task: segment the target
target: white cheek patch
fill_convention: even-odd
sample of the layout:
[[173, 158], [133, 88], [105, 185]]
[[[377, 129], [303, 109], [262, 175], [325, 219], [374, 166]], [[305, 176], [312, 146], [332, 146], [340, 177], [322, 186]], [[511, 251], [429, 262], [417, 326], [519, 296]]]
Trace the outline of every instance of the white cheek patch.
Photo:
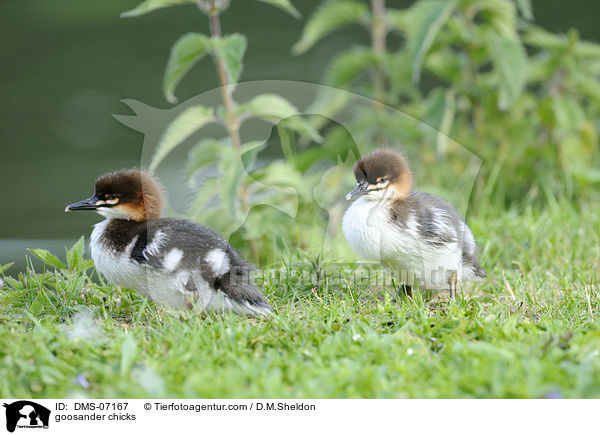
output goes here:
[[109, 219], [129, 219], [129, 215], [123, 210], [121, 210], [118, 208], [97, 208], [97, 213]]
[[173, 248], [165, 257], [163, 261], [163, 265], [165, 269], [169, 272], [171, 272], [175, 270], [183, 257], [183, 253], [180, 249]]
[[218, 276], [220, 276], [228, 272], [230, 268], [230, 262], [228, 257], [226, 253], [221, 249], [214, 249], [209, 251], [206, 257], [206, 261], [209, 265], [214, 273]]

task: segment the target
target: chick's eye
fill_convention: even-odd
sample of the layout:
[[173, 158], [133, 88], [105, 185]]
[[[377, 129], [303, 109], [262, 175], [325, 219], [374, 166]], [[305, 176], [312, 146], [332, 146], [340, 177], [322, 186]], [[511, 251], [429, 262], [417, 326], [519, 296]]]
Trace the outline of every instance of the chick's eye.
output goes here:
[[390, 180], [389, 179], [388, 177], [383, 177], [379, 179], [379, 183], [384, 183]]

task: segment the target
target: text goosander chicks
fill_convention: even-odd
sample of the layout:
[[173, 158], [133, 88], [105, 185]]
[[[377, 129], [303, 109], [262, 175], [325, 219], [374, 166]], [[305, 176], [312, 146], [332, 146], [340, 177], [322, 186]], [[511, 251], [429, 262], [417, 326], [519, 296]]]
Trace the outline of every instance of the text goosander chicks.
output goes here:
[[412, 191], [412, 175], [407, 162], [398, 152], [382, 148], [369, 154], [355, 163], [354, 172], [358, 184], [354, 190], [347, 195], [347, 200], [355, 200], [345, 213], [343, 220], [343, 231], [348, 242], [358, 254], [368, 259], [378, 261], [395, 272], [409, 294], [413, 283], [428, 289], [449, 289], [451, 297], [455, 297], [457, 281], [479, 281], [486, 275], [479, 262], [476, 244], [471, 231], [450, 204], [435, 196], [424, 192]]
[[104, 175], [96, 180], [94, 193], [92, 197], [66, 207], [65, 211], [82, 210], [94, 210], [108, 219], [95, 225], [91, 237], [91, 253], [97, 270], [111, 282], [120, 286], [131, 288], [159, 303], [174, 309], [195, 307], [198, 311], [231, 311], [242, 314], [264, 316], [271, 314], [271, 308], [260, 290], [248, 282], [249, 266], [242, 258], [221, 236], [209, 229], [188, 220], [176, 218], [161, 218], [162, 196], [159, 186], [148, 173], [132, 169]]

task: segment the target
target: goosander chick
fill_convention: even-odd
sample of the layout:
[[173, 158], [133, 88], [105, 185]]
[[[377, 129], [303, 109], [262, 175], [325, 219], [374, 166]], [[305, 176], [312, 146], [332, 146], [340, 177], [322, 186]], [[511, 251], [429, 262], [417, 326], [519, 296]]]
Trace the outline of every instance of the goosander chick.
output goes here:
[[449, 289], [451, 298], [455, 298], [457, 281], [479, 281], [487, 275], [479, 263], [476, 244], [472, 232], [450, 204], [431, 194], [412, 190], [412, 174], [408, 164], [402, 155], [390, 149], [379, 149], [358, 160], [353, 170], [358, 185], [345, 198], [353, 201], [343, 217], [343, 232], [350, 245], [360, 256], [377, 261], [393, 271], [409, 295], [414, 284], [427, 289]]
[[91, 235], [91, 254], [97, 270], [111, 282], [123, 287], [131, 288], [159, 303], [174, 309], [194, 308], [199, 311], [231, 311], [241, 314], [267, 317], [271, 312], [271, 308], [260, 290], [248, 282], [249, 265], [220, 235], [209, 229], [186, 219], [172, 218], [161, 218], [162, 198], [161, 189], [153, 177], [142, 171], [132, 169], [107, 174], [96, 179], [94, 196], [67, 206], [64, 211], [93, 210], [106, 218], [103, 222], [96, 224]]

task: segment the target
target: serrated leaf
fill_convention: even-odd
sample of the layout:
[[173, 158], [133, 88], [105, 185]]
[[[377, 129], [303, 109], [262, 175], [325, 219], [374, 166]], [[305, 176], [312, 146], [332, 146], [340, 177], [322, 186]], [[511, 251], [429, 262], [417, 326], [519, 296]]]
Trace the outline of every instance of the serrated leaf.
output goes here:
[[177, 102], [174, 92], [179, 83], [192, 66], [205, 56], [209, 52], [211, 45], [210, 38], [205, 35], [197, 33], [188, 33], [176, 41], [172, 48], [169, 59], [167, 63], [163, 84], [163, 89], [166, 99], [173, 104]]
[[189, 180], [198, 170], [207, 165], [215, 162], [222, 151], [222, 148], [226, 146], [225, 144], [215, 139], [204, 139], [192, 147], [189, 153], [186, 168], [186, 176]]
[[504, 0], [483, 0], [477, 3], [477, 7], [479, 7], [481, 14], [496, 30], [502, 36], [509, 39], [517, 39], [516, 22], [516, 11], [514, 3]]
[[324, 3], [317, 9], [309, 19], [303, 30], [301, 38], [292, 48], [293, 54], [298, 55], [303, 53], [312, 47], [318, 41], [330, 33], [346, 25], [360, 22], [360, 19], [368, 19], [368, 10], [365, 4], [353, 1], [338, 1]]
[[456, 1], [438, 0], [430, 0], [416, 3], [410, 10], [410, 24], [407, 37], [408, 41], [407, 43], [408, 51], [412, 60], [412, 77], [414, 84], [419, 81], [423, 63], [426, 55], [433, 43], [438, 33], [451, 15], [456, 5]]
[[172, 121], [161, 138], [153, 157], [150, 166], [152, 172], [168, 154], [177, 146], [206, 124], [210, 123], [215, 121], [213, 109], [203, 106], [198, 105], [187, 108]]
[[34, 249], [29, 249], [29, 253], [30, 252], [45, 263], [54, 267], [60, 270], [65, 270], [65, 264], [61, 262], [58, 258], [47, 250], [39, 248]]
[[35, 316], [39, 316], [43, 310], [43, 309], [45, 305], [45, 299], [43, 295], [42, 296], [42, 291], [39, 291], [36, 296], [35, 298], [29, 307], [29, 311]]
[[517, 99], [521, 94], [524, 87], [527, 74], [527, 60], [525, 52], [519, 40], [505, 37], [495, 32], [490, 32], [487, 37], [489, 51], [495, 70], [498, 74], [500, 79], [500, 85], [498, 91], [498, 105], [499, 109], [504, 110], [508, 109]]
[[150, 12], [157, 9], [173, 6], [180, 4], [196, 3], [194, 0], [146, 0], [133, 9], [122, 13], [120, 15], [121, 18], [130, 17], [134, 17], [142, 15]]
[[377, 55], [369, 48], [356, 48], [337, 55], [330, 63], [325, 74], [325, 84], [334, 87], [343, 87], [347, 85], [368, 68], [378, 65]]
[[243, 58], [247, 45], [246, 37], [240, 34], [234, 34], [219, 38], [212, 38], [211, 41], [215, 55], [223, 64], [227, 72], [229, 84], [233, 85], [238, 82], [243, 66]]
[[243, 167], [240, 153], [236, 150], [232, 148], [224, 148], [219, 163], [219, 167], [221, 174], [221, 186], [220, 195], [225, 209], [230, 217], [236, 216], [236, 204], [238, 203], [240, 183], [245, 172]]
[[247, 171], [251, 169], [255, 162], [258, 154], [267, 146], [267, 142], [261, 141], [254, 141], [243, 144], [240, 149], [242, 162]]
[[193, 201], [187, 213], [193, 218], [197, 217], [205, 206], [217, 193], [220, 189], [220, 181], [217, 177], [204, 178], [202, 185], [199, 188], [194, 195]]
[[293, 5], [290, 0], [257, 0], [264, 3], [270, 4], [283, 10], [298, 19], [301, 18], [301, 15], [297, 9]]
[[252, 116], [275, 122], [297, 114], [298, 112], [296, 107], [284, 98], [276, 94], [262, 94], [255, 97], [244, 106]]
[[284, 98], [275, 94], [263, 94], [254, 98], [243, 107], [250, 113], [250, 115], [270, 122], [275, 123], [285, 120], [285, 126], [309, 137], [316, 142], [321, 142], [322, 138], [314, 128], [303, 119], [299, 117], [297, 108]]
[[80, 238], [71, 249], [67, 250], [67, 263], [69, 270], [76, 270], [80, 264], [83, 259], [84, 247], [84, 237], [80, 237]]

